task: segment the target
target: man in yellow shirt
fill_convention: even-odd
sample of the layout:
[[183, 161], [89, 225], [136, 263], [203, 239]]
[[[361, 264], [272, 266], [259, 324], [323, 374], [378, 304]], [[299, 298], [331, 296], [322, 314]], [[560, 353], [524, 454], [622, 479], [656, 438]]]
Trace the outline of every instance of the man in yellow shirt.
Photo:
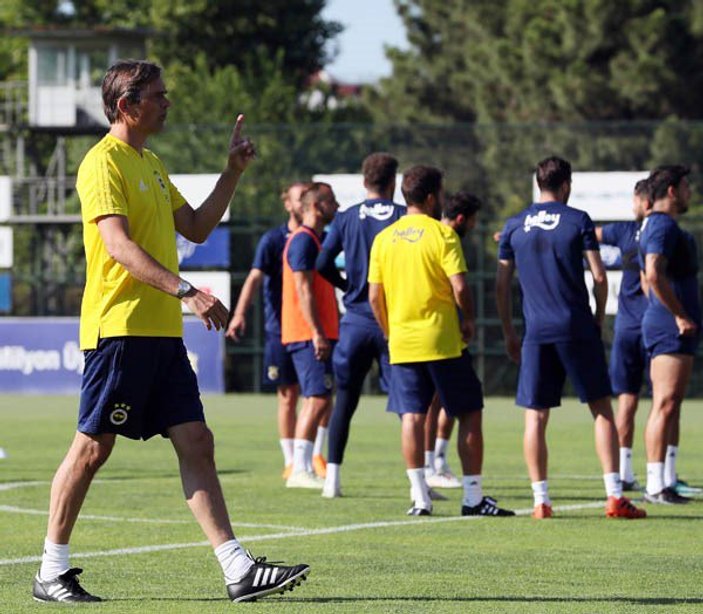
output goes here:
[[475, 331], [472, 299], [465, 277], [467, 269], [459, 237], [452, 228], [438, 221], [443, 198], [442, 172], [434, 167], [414, 166], [403, 175], [402, 191], [407, 203], [407, 215], [377, 234], [371, 250], [369, 274], [369, 299], [373, 312], [389, 342], [391, 374], [388, 408], [401, 416], [402, 449], [411, 486], [412, 505], [408, 515], [430, 515], [432, 507], [424, 474], [424, 435], [425, 415], [436, 390], [444, 409], [459, 422], [458, 449], [463, 471], [463, 490], [462, 515], [513, 516], [514, 512], [498, 508], [494, 499], [483, 496], [481, 478], [483, 452], [482, 423], [483, 400], [481, 383], [474, 372], [466, 344]]
[[228, 593], [233, 602], [252, 600], [300, 583], [309, 569], [306, 565], [283, 567], [252, 559], [235, 539], [215, 468], [213, 435], [205, 423], [196, 377], [189, 363], [182, 339], [181, 300], [210, 330], [227, 327], [228, 309], [216, 298], [198, 290], [178, 275], [175, 231], [194, 242], [202, 243], [221, 219], [233, 195], [240, 177], [255, 155], [254, 145], [241, 135], [243, 116], [238, 116], [230, 142], [227, 164], [210, 195], [198, 209], [193, 209], [171, 183], [163, 165], [144, 145], [149, 136], [162, 130], [170, 104], [159, 66], [142, 61], [118, 61], [108, 70], [102, 84], [103, 107], [110, 123], [110, 132], [88, 152], [78, 171], [77, 185], [82, 211], [87, 268], [81, 315], [80, 341], [85, 357], [77, 433], [52, 482], [49, 520], [41, 567], [34, 581], [33, 596], [38, 601], [88, 602], [101, 600], [83, 589], [76, 578], [82, 570], [70, 567], [68, 542], [93, 476], [110, 455], [118, 434], [135, 439], [147, 439], [157, 434], [170, 438], [179, 460], [183, 489], [190, 508], [213, 547], [223, 570]]

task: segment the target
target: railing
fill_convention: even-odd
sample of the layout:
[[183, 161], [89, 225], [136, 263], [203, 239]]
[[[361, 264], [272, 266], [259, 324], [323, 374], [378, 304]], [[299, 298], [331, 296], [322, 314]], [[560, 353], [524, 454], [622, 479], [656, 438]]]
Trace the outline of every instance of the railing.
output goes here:
[[0, 82], [0, 127], [8, 127], [27, 122], [27, 111], [28, 107], [27, 100], [27, 82], [23, 81], [10, 81], [8, 82]]

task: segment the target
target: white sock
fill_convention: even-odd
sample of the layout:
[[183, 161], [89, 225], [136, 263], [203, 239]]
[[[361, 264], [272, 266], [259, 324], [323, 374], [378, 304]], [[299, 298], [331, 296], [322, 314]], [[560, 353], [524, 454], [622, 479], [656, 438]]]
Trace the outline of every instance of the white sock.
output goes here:
[[533, 493], [534, 505], [536, 506], [542, 504], [551, 505], [551, 501], [548, 494], [548, 483], [547, 479], [542, 481], [534, 482], [531, 484]]
[[423, 467], [416, 469], [407, 469], [406, 472], [411, 484], [411, 496], [414, 506], [429, 509], [432, 507], [427, 485], [425, 479]]
[[434, 465], [437, 472], [441, 472], [444, 468], [446, 463], [446, 452], [448, 445], [448, 440], [438, 437], [436, 438], [434, 454], [435, 452], [435, 463]]
[[678, 446], [668, 445], [665, 458], [664, 469], [664, 483], [665, 487], [672, 487], [676, 484], [677, 480], [676, 464], [678, 452]]
[[325, 427], [319, 426], [317, 430], [313, 451], [313, 455], [322, 455], [328, 429]]
[[48, 581], [53, 579], [69, 570], [70, 566], [69, 561], [69, 544], [56, 544], [45, 538], [44, 547], [39, 575], [43, 581]]
[[308, 471], [308, 472], [312, 471], [312, 458], [313, 442], [305, 439], [294, 439], [294, 452], [292, 473], [295, 473]]
[[294, 439], [287, 438], [283, 438], [279, 440], [280, 445], [284, 458], [284, 465], [287, 467], [293, 463], [294, 449]]
[[632, 448], [619, 447], [620, 457], [620, 476], [622, 481], [629, 482], [634, 482], [634, 477], [632, 461]]
[[326, 474], [324, 490], [329, 490], [336, 491], [340, 489], [340, 465], [335, 463], [327, 463]]
[[658, 462], [651, 463], [647, 462], [647, 475], [646, 490], [648, 494], [652, 495], [660, 493], [664, 488], [664, 463]]
[[464, 475], [462, 479], [463, 487], [463, 498], [462, 505], [472, 507], [480, 504], [483, 499], [482, 488], [482, 479], [481, 475]]
[[428, 477], [435, 474], [435, 455], [434, 451], [430, 450], [425, 450], [424, 454], [425, 458], [425, 467], [424, 465], [425, 476]]
[[254, 563], [244, 550], [236, 539], [232, 539], [215, 548], [214, 552], [222, 568], [226, 585], [238, 582], [245, 576]]
[[621, 498], [623, 494], [621, 478], [618, 472], [611, 472], [603, 475], [606, 492], [607, 497]]

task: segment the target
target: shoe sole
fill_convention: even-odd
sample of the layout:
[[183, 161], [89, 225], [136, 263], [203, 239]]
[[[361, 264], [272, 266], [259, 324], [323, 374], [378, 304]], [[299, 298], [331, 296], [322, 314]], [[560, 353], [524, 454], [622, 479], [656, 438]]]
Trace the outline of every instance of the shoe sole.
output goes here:
[[293, 591], [296, 586], [300, 586], [304, 580], [305, 581], [310, 570], [309, 566], [308, 566], [287, 580], [282, 584], [278, 586], [269, 588], [261, 591], [237, 598], [232, 600], [232, 602], [246, 602], [255, 601], [260, 598], [276, 593], [283, 594], [287, 591]]

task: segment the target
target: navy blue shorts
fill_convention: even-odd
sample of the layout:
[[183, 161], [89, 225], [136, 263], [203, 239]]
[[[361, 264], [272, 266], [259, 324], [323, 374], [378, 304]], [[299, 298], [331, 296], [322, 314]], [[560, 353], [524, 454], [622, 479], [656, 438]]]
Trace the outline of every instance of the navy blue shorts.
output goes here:
[[693, 337], [684, 337], [651, 327], [643, 326], [643, 336], [645, 348], [650, 359], [662, 354], [676, 354], [695, 355], [700, 339], [700, 334]]
[[168, 428], [183, 423], [205, 421], [197, 380], [181, 338], [143, 337], [100, 338], [97, 349], [85, 351], [85, 365], [82, 381], [77, 431], [87, 434], [115, 433], [133, 439], [147, 439], [158, 434], [166, 436]]
[[379, 364], [380, 386], [384, 393], [389, 391], [390, 369], [388, 349], [387, 343], [379, 326], [371, 324], [367, 325], [358, 325], [342, 321], [339, 333], [339, 340], [335, 348], [333, 356], [333, 364], [335, 379], [338, 388], [348, 389], [353, 388], [361, 389], [363, 381], [370, 369], [374, 358]]
[[587, 340], [543, 344], [523, 342], [516, 403], [520, 406], [533, 409], [548, 409], [560, 405], [564, 382], [567, 374], [581, 402], [590, 402], [612, 395], [602, 340], [598, 337]]
[[609, 372], [612, 389], [614, 394], [618, 395], [626, 393], [631, 394], [640, 394], [643, 382], [647, 376], [649, 365], [649, 360], [642, 339], [641, 332], [628, 330], [622, 331], [616, 330], [610, 355]]
[[334, 383], [332, 360], [331, 355], [326, 361], [320, 361], [315, 358], [313, 345], [312, 341], [289, 344], [286, 348], [292, 359], [300, 386], [301, 395], [306, 398], [314, 396], [324, 397], [332, 395]]
[[266, 333], [262, 382], [265, 387], [272, 387], [287, 386], [297, 384], [298, 381], [291, 355], [287, 352], [280, 339], [280, 335], [270, 333]]
[[483, 401], [482, 386], [473, 368], [471, 356], [465, 349], [459, 357], [433, 361], [391, 364], [391, 379], [387, 411], [399, 414], [410, 413], [426, 413], [435, 392], [438, 393], [442, 405], [450, 416], [457, 417], [473, 411], [483, 410]]

